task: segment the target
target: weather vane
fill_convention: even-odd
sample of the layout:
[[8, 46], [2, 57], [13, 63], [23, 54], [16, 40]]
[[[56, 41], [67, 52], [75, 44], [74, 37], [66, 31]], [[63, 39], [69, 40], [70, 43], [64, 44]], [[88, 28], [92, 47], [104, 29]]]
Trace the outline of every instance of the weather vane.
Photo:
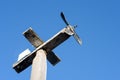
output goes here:
[[31, 80], [46, 80], [46, 70], [47, 66], [46, 59], [53, 65], [56, 65], [59, 61], [60, 63], [60, 60], [52, 50], [58, 46], [66, 40], [71, 36], [74, 36], [75, 40], [81, 45], [82, 45], [82, 41], [79, 37], [75, 31], [76, 26], [71, 26], [67, 21], [62, 11], [61, 13], [61, 17], [67, 26], [68, 27], [66, 27], [61, 30], [51, 38], [45, 42], [39, 38], [37, 34], [31, 29], [33, 28], [30, 28], [23, 33], [24, 37], [36, 48], [35, 50], [31, 52], [29, 49], [26, 50], [20, 54], [17, 62], [13, 64], [13, 70], [14, 68], [16, 72], [19, 73], [24, 70], [31, 65], [32, 65]]

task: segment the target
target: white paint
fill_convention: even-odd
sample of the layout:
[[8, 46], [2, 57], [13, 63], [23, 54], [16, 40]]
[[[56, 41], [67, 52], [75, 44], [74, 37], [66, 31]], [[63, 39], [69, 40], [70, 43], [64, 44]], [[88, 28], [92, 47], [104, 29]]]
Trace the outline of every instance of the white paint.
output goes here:
[[42, 50], [38, 50], [34, 59], [33, 60], [32, 67], [31, 76], [31, 80], [46, 80], [47, 66], [46, 53], [45, 51], [41, 49]]
[[24, 57], [31, 53], [32, 52], [28, 49], [26, 49], [26, 50], [19, 54], [18, 61]]

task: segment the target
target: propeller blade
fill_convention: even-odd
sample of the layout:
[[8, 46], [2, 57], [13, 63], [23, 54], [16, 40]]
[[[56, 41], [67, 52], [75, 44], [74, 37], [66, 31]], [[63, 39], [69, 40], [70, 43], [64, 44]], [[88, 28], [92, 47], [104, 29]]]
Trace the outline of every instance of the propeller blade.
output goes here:
[[69, 24], [66, 19], [62, 11], [61, 13], [61, 17], [67, 26], [69, 25]]
[[75, 31], [74, 30], [74, 35], [73, 35], [76, 41], [81, 45], [82, 45], [82, 41]]

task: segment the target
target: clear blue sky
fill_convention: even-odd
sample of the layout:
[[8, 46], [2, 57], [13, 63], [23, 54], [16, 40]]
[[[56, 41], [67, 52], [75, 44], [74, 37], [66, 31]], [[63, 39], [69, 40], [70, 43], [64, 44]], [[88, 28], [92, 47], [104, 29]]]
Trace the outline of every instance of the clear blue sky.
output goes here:
[[30, 77], [31, 67], [27, 68], [26, 70], [19, 74], [16, 73], [12, 67], [13, 63], [17, 61], [17, 58], [19, 54], [20, 53], [25, 50], [25, 49], [30, 48], [30, 50], [34, 50], [34, 49], [30, 43], [24, 38], [22, 34], [25, 30], [31, 26], [38, 35], [45, 41], [51, 37], [60, 30], [66, 26], [62, 20], [60, 16], [60, 12], [63, 11], [65, 14], [70, 23], [73, 25], [77, 24], [79, 26], [76, 30], [76, 31], [83, 41], [83, 45], [79, 46], [72, 36], [68, 41], [66, 41], [54, 50], [55, 53], [59, 56], [62, 61], [54, 67], [48, 62], [48, 67], [47, 80], [120, 80], [120, 1], [118, 0], [1, 0], [0, 3], [0, 37], [1, 35], [0, 44], [0, 80], [30, 80]]

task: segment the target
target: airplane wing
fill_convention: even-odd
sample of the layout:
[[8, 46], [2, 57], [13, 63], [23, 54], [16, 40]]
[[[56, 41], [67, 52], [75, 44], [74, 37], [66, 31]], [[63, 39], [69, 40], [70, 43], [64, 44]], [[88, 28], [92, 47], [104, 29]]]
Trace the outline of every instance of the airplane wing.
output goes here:
[[58, 63], [60, 62], [60, 60], [53, 51], [51, 51], [47, 54], [47, 58], [50, 63], [54, 66]]
[[[30, 28], [23, 33], [23, 34], [26, 39], [36, 48], [43, 44], [44, 43], [37, 35], [32, 29], [33, 28]], [[49, 62], [53, 65], [56, 65], [59, 61], [60, 63], [60, 60], [55, 54], [53, 51], [49, 51], [47, 55], [47, 58]]]
[[37, 35], [32, 29], [33, 28], [30, 28], [23, 33], [23, 34], [26, 39], [36, 48], [40, 46], [40, 45], [44, 43]]

